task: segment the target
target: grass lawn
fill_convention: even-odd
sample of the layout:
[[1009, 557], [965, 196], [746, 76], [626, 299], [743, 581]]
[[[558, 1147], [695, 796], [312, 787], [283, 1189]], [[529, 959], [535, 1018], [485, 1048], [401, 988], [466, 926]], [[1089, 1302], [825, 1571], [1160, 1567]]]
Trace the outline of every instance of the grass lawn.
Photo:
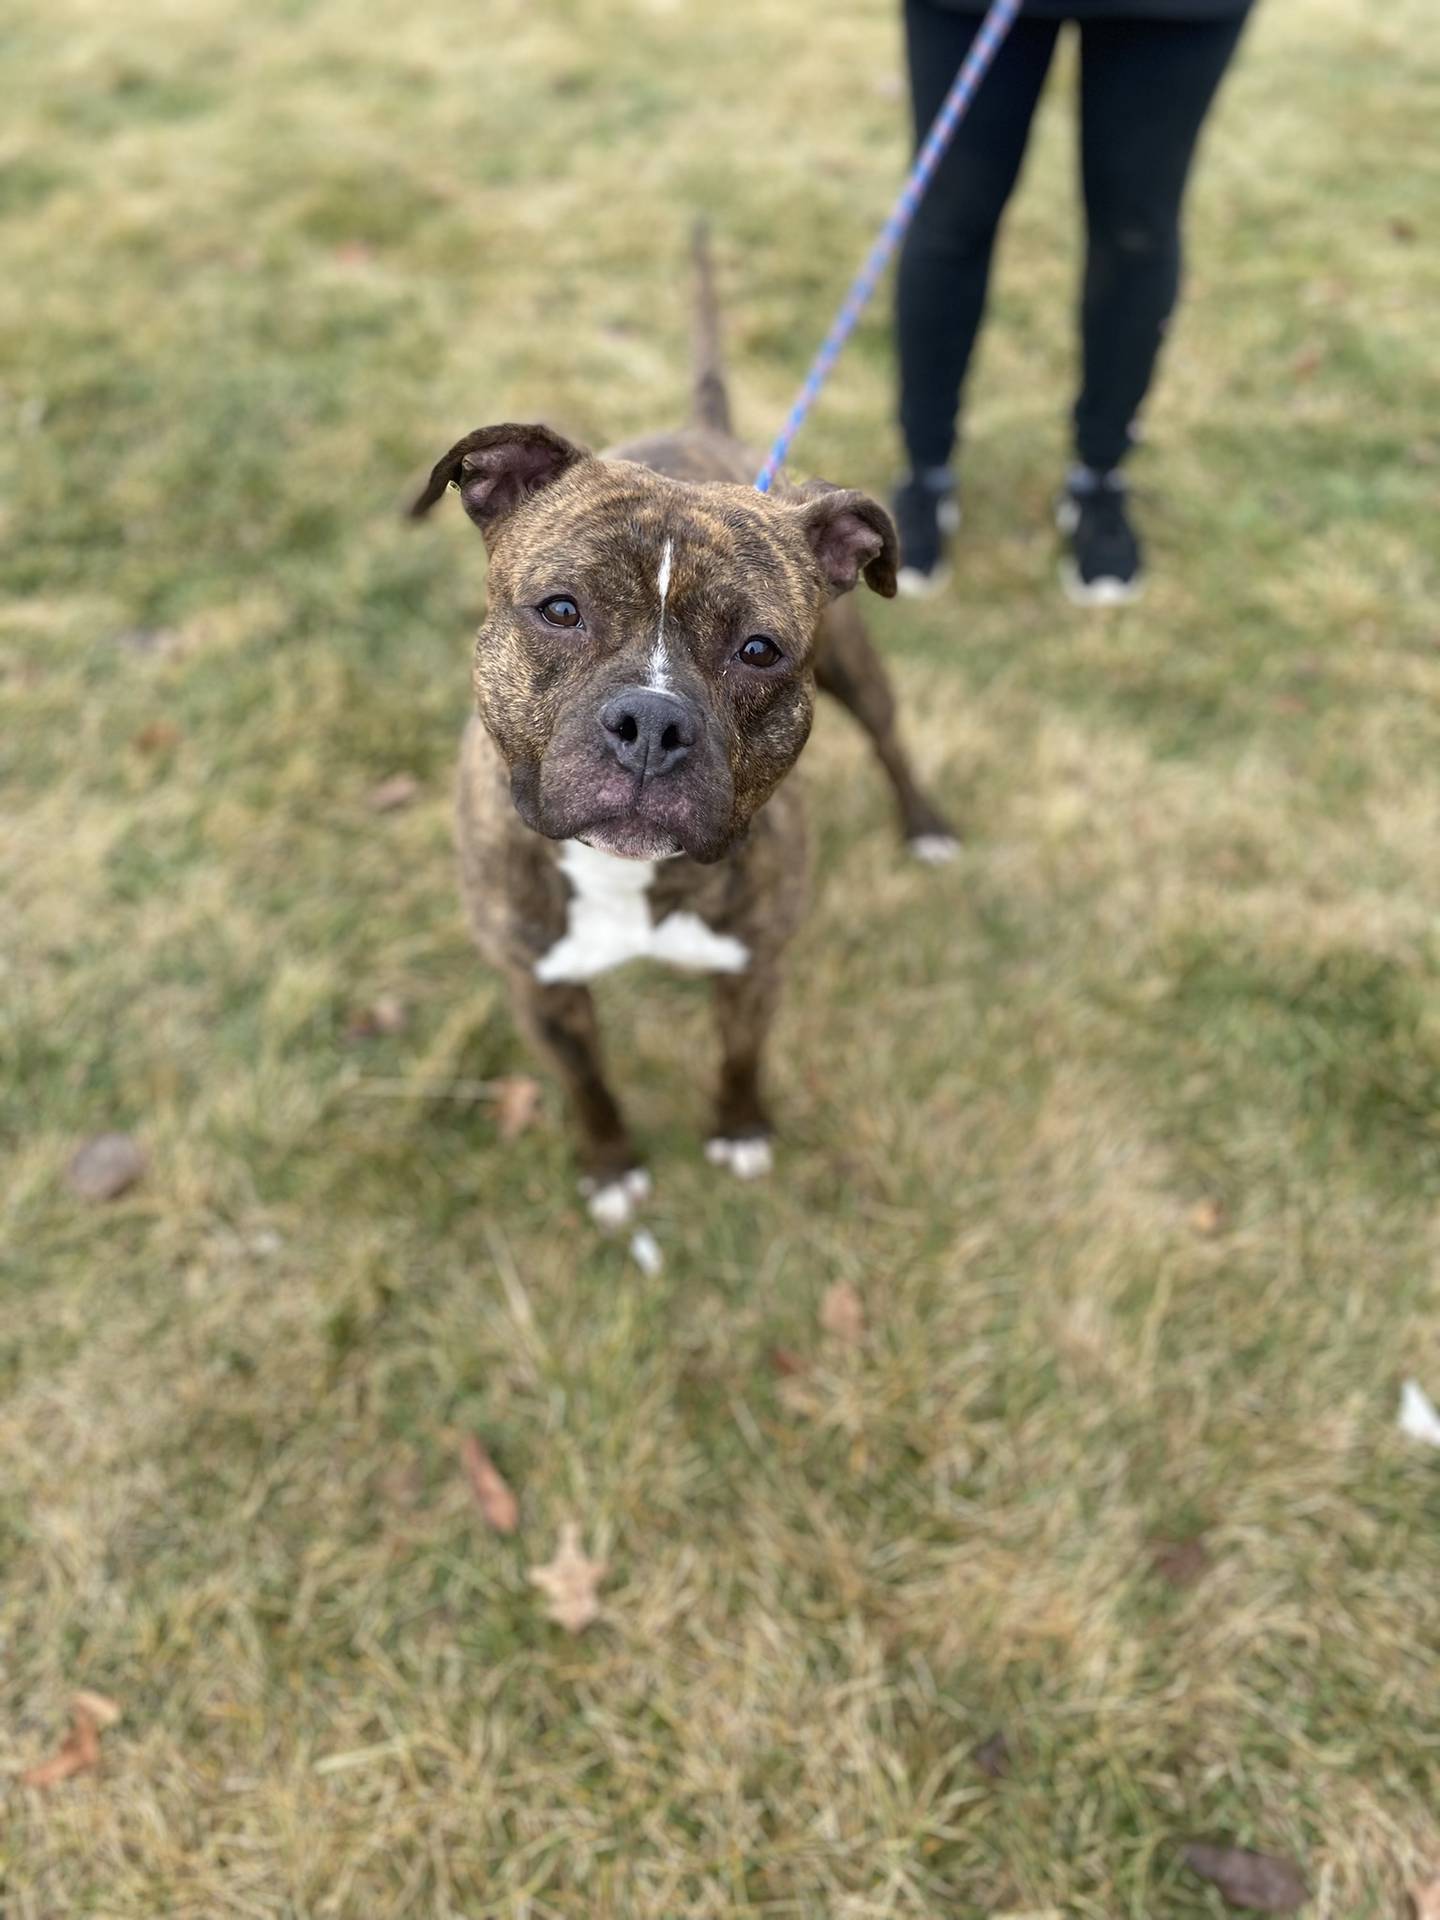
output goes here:
[[[773, 1061], [781, 1164], [764, 1188], [727, 1185], [701, 1159], [711, 1039], [704, 987], [641, 970], [602, 995], [655, 1188], [656, 1275], [582, 1215], [555, 1091], [513, 1144], [471, 1088], [530, 1064], [462, 928], [450, 849], [450, 784], [484, 555], [456, 509], [417, 529], [398, 516], [407, 485], [464, 429], [538, 416], [595, 445], [678, 417], [687, 385], [685, 233], [697, 209], [714, 218], [739, 416], [764, 441], [892, 192], [903, 154], [896, 19], [886, 3], [370, 0], [13, 0], [0, 33], [0, 1897], [5, 1920], [939, 1920], [1191, 1920], [1223, 1909], [1180, 1858], [1190, 1838], [1219, 1835], [1301, 1863], [1316, 1916], [1399, 1916], [1407, 1883], [1440, 1870], [1440, 1456], [1395, 1431], [1404, 1376], [1440, 1395], [1440, 164], [1440, 49], [1428, 0], [1265, 0], [1215, 121], [1191, 209], [1191, 280], [1135, 473], [1155, 581], [1140, 609], [1086, 617], [1060, 600], [1047, 507], [1064, 460], [1077, 245], [1068, 57], [1050, 94], [1007, 235], [971, 411], [962, 565], [939, 604], [869, 608], [905, 698], [916, 755], [969, 839], [942, 874], [898, 860], [883, 786], [847, 718], [825, 711], [806, 759], [818, 877]], [[797, 451], [797, 466], [880, 490], [895, 466], [887, 315], [876, 308]], [[527, 1578], [571, 1520], [607, 1571], [601, 1620], [570, 1638]], [[19, 1777], [60, 1743], [77, 1686], [119, 1702], [98, 1769], [41, 1792]], [[148, 1174], [108, 1206], [78, 1200], [64, 1176], [77, 1142], [113, 1126], [144, 1142]], [[520, 1497], [514, 1537], [485, 1528], [456, 1451], [478, 1434]], [[859, 1339], [825, 1331], [820, 1305], [839, 1282], [864, 1302]], [[369, 791], [398, 772], [419, 784], [411, 805], [377, 814]], [[402, 1029], [357, 1038], [356, 1016], [389, 997]], [[1008, 1770], [974, 1757], [1003, 1731]]]

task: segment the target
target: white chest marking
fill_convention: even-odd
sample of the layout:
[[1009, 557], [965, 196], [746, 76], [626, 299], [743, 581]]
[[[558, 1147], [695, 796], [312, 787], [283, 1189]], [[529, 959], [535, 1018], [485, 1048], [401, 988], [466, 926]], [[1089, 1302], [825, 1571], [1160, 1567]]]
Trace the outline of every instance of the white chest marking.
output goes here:
[[669, 691], [668, 659], [665, 646], [665, 623], [666, 605], [672, 569], [673, 541], [666, 539], [657, 575], [657, 585], [660, 601], [659, 623], [647, 666], [650, 686], [656, 690]]
[[749, 964], [749, 950], [739, 938], [715, 932], [692, 911], [673, 912], [656, 925], [652, 920], [647, 897], [657, 863], [618, 858], [573, 840], [565, 843], [559, 861], [572, 889], [566, 932], [535, 964], [535, 977], [544, 984], [586, 981], [636, 958], [652, 958], [681, 969], [703, 972], [740, 972]]

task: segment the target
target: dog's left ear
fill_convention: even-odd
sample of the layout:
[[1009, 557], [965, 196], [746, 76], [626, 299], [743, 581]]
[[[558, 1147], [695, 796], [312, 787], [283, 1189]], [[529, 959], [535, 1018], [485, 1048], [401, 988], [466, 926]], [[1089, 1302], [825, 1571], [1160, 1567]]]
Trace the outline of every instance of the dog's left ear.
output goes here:
[[411, 517], [423, 517], [452, 483], [457, 485], [467, 514], [488, 539], [498, 526], [524, 499], [548, 485], [590, 454], [543, 425], [506, 423], [476, 430], [454, 445], [435, 466], [427, 484], [410, 509]]
[[868, 586], [883, 597], [895, 597], [899, 553], [897, 535], [889, 514], [874, 500], [858, 491], [839, 488], [822, 481], [811, 481], [800, 491], [807, 504], [802, 507], [802, 521], [821, 572], [834, 596], [854, 589], [862, 572]]

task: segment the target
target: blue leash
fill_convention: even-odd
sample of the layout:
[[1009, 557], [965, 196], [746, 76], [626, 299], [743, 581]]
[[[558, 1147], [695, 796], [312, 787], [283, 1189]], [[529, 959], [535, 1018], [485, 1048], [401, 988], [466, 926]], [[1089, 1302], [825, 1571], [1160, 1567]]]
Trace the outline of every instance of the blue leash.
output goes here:
[[944, 152], [1019, 11], [1022, 0], [993, 0], [886, 220], [856, 276], [754, 483], [758, 492], [768, 492], [800, 428], [809, 413], [894, 250], [906, 232]]

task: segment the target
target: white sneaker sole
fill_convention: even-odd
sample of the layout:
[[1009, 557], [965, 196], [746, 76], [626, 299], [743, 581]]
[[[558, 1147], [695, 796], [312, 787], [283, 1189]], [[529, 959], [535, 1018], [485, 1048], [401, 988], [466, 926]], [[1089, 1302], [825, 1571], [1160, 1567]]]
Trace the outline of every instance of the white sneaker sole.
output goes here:
[[1101, 576], [1089, 582], [1082, 581], [1072, 559], [1062, 562], [1059, 570], [1062, 589], [1066, 597], [1073, 605], [1092, 608], [1110, 608], [1133, 604], [1143, 596], [1143, 580], [1138, 577], [1128, 581], [1115, 577]]
[[[903, 597], [915, 599], [931, 598], [944, 590], [952, 578], [952, 568], [942, 559], [930, 573], [911, 567], [901, 567], [897, 574], [897, 592]], [[952, 497], [942, 500], [935, 511], [938, 530], [948, 538], [953, 538], [961, 524], [962, 512], [958, 501]]]
[[929, 573], [910, 567], [900, 567], [896, 577], [897, 593], [902, 597], [917, 600], [933, 599], [948, 586], [952, 577], [952, 570], [948, 564], [942, 564]]
[[[1115, 576], [1101, 576], [1090, 582], [1082, 581], [1073, 559], [1065, 559], [1060, 566], [1061, 585], [1067, 599], [1074, 605], [1088, 607], [1115, 607], [1134, 603], [1143, 594], [1143, 577], [1138, 575], [1127, 581]], [[1056, 503], [1055, 524], [1062, 536], [1072, 537], [1079, 525], [1079, 508], [1070, 497], [1063, 497]]]

